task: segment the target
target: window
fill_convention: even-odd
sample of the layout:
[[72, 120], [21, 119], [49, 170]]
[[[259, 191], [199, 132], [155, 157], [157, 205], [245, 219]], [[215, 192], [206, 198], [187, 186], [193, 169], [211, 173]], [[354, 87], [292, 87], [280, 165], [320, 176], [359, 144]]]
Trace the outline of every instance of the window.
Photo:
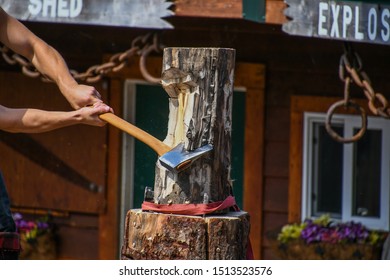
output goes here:
[[[342, 144], [332, 139], [328, 134], [325, 128], [326, 113], [312, 113], [304, 112], [304, 121], [302, 185], [302, 206], [301, 213], [302, 219], [309, 217], [317, 217], [325, 213], [330, 214], [332, 218], [344, 221], [354, 220], [374, 229], [389, 230], [389, 171], [390, 121], [380, 118], [369, 117], [367, 130], [364, 136], [357, 142], [348, 144]], [[357, 133], [361, 124], [360, 116], [344, 115], [335, 115], [332, 120], [332, 127], [340, 135], [348, 138]]]

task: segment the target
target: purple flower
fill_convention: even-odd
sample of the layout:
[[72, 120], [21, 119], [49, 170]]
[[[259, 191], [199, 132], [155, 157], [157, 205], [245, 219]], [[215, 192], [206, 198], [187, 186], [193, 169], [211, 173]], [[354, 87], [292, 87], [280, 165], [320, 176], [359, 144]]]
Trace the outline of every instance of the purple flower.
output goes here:
[[38, 222], [37, 225], [38, 229], [48, 229], [49, 227], [48, 223], [44, 222]]
[[368, 230], [360, 223], [350, 222], [346, 223], [334, 224], [330, 223], [324, 224], [317, 223], [314, 221], [309, 219], [305, 221], [305, 226], [301, 233], [301, 237], [306, 243], [321, 242], [335, 243], [342, 242], [355, 242], [362, 243], [368, 240], [370, 234]]
[[35, 220], [24, 220], [21, 214], [16, 212], [13, 216], [17, 230], [20, 233], [27, 234], [30, 236], [35, 236], [42, 233], [46, 231], [50, 228], [50, 225], [46, 222], [47, 218], [47, 217]]
[[13, 214], [13, 217], [15, 221], [18, 221], [22, 219], [22, 215], [20, 213], [17, 213]]

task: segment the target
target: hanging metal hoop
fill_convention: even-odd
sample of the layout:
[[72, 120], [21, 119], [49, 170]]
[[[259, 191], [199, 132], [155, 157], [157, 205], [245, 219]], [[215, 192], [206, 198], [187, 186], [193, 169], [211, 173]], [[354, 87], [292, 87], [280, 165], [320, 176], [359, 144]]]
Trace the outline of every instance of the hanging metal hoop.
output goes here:
[[147, 69], [146, 64], [146, 59], [152, 51], [159, 52], [163, 47], [159, 45], [158, 38], [157, 34], [155, 34], [153, 40], [153, 44], [149, 45], [150, 46], [145, 46], [143, 50], [141, 50], [139, 64], [141, 73], [146, 80], [151, 83], [158, 84], [162, 83], [161, 82], [161, 77], [159, 78], [152, 76]]
[[[328, 109], [325, 125], [327, 131], [332, 138], [337, 141], [343, 143], [349, 143], [357, 141], [363, 136], [366, 131], [367, 127], [367, 116], [365, 110], [361, 106], [354, 102], [350, 100], [346, 102], [345, 100], [341, 100], [336, 102]], [[346, 138], [342, 137], [333, 130], [331, 126], [332, 118], [337, 108], [339, 108], [340, 107], [351, 107], [356, 111], [360, 113], [361, 118], [362, 122], [362, 126], [360, 130], [354, 135], [350, 138]]]

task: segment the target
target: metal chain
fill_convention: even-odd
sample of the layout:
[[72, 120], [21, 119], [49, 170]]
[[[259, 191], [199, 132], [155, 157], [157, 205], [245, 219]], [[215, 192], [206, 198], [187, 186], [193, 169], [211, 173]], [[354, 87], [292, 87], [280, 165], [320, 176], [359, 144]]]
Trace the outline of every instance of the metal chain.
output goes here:
[[[121, 71], [127, 64], [130, 58], [139, 55], [140, 57], [140, 70], [145, 79], [149, 82], [154, 83], [160, 83], [161, 78], [156, 78], [149, 74], [146, 68], [146, 57], [153, 51], [159, 53], [164, 47], [160, 44], [158, 34], [156, 33], [152, 36], [149, 32], [148, 34], [136, 37], [132, 42], [130, 48], [124, 52], [115, 54], [110, 58], [108, 62], [98, 65], [94, 65], [90, 67], [84, 72], [80, 73], [74, 70], [70, 70], [71, 75], [78, 81], [89, 83], [95, 83], [101, 80], [108, 73]], [[35, 79], [39, 77], [46, 82], [51, 82], [51, 79], [38, 71], [32, 63], [21, 55], [15, 53], [7, 47], [3, 45], [0, 49], [2, 56], [7, 63], [11, 65], [20, 65], [24, 74]]]
[[[354, 142], [360, 139], [364, 134], [367, 128], [367, 117], [365, 109], [350, 99], [350, 84], [353, 83], [363, 90], [363, 92], [368, 101], [368, 108], [374, 115], [386, 118], [390, 118], [390, 108], [387, 100], [383, 94], [375, 92], [373, 88], [369, 77], [363, 69], [362, 61], [360, 57], [352, 48], [351, 43], [345, 43], [344, 48], [344, 54], [340, 57], [339, 72], [339, 77], [345, 84], [344, 95], [344, 99], [336, 102], [328, 109], [326, 121], [326, 128], [331, 137], [337, 141], [344, 143]], [[343, 106], [347, 109], [351, 108], [360, 113], [362, 120], [362, 126], [358, 133], [350, 138], [344, 138], [338, 135], [331, 127], [331, 120], [336, 108]]]

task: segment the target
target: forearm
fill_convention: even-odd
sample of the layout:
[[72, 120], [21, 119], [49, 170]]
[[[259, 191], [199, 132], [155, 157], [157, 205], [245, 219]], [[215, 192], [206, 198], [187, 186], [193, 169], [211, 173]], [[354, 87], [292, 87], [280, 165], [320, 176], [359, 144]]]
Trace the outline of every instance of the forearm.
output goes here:
[[72, 125], [79, 123], [97, 126], [102, 126], [106, 123], [99, 118], [102, 113], [112, 112], [112, 109], [108, 106], [101, 102], [99, 103], [95, 103], [94, 106], [80, 108], [80, 109], [68, 112], [56, 111], [47, 111], [36, 109], [12, 109], [0, 105], [0, 129], [5, 131], [12, 132], [35, 133], [45, 132]]
[[65, 112], [49, 111], [51, 112], [35, 109], [8, 109], [6, 118], [2, 118], [1, 129], [9, 132], [18, 133], [39, 133], [49, 131], [68, 126], [75, 124], [81, 121], [81, 117], [78, 111]]
[[70, 73], [70, 72], [62, 56], [53, 48], [37, 37], [34, 41], [33, 47], [34, 51], [31, 60], [34, 65], [39, 71], [47, 76], [55, 82], [64, 96], [75, 110], [76, 109], [99, 102], [101, 97], [98, 91], [94, 87], [85, 85], [78, 84]]
[[62, 56], [53, 48], [37, 37], [33, 45], [33, 55], [30, 59], [39, 72], [47, 76], [57, 84], [60, 90], [67, 99], [69, 100], [72, 89], [78, 85], [70, 73], [67, 65]]

